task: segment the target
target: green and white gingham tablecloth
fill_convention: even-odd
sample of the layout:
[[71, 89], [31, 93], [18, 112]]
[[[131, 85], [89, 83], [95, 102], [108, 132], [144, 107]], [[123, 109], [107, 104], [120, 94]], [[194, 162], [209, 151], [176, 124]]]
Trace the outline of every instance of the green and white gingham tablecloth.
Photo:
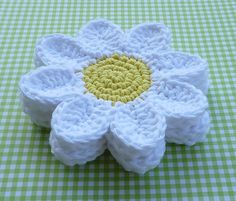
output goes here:
[[[236, 75], [236, 2], [224, 0], [188, 1], [140, 1], [136, 0], [128, 1], [105, 0], [83, 1], [37, 1], [21, 0], [17, 1], [1, 0], [0, 5], [0, 200], [125, 200], [236, 200]], [[53, 33], [60, 33], [75, 36], [81, 26], [94, 18], [106, 18], [126, 29], [140, 23], [151, 21], [162, 22], [172, 28], [172, 47], [178, 50], [194, 54], [198, 54], [209, 61], [211, 85], [208, 96], [212, 121], [212, 126], [206, 142], [191, 147], [168, 144], [166, 153], [159, 167], [142, 176], [126, 172], [121, 168], [108, 151], [94, 161], [84, 166], [67, 167], [55, 159], [51, 153], [48, 140], [50, 131], [31, 124], [29, 117], [22, 113], [19, 101], [18, 83], [21, 75], [34, 68], [33, 59], [35, 42], [38, 37]]]

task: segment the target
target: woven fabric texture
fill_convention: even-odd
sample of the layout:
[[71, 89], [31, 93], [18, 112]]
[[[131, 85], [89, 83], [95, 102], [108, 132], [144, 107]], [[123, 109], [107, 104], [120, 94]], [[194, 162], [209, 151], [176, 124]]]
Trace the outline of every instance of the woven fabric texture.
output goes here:
[[[1, 50], [0, 59], [0, 91], [1, 115], [0, 122], [0, 200], [105, 200], [132, 200], [136, 199], [185, 200], [235, 200], [236, 173], [235, 168], [235, 105], [235, 62], [235, 13], [234, 9], [236, 5], [233, 1], [184, 1], [180, 3], [172, 1], [159, 2], [149, 1], [88, 1], [82, 4], [75, 1], [39, 1], [41, 2], [20, 1], [2, 1], [0, 5], [1, 32], [0, 39]], [[18, 84], [21, 75], [32, 69], [35, 43], [39, 37], [53, 33], [61, 33], [76, 37], [80, 37], [75, 35], [81, 27], [94, 18], [106, 18], [126, 29], [144, 22], [161, 22], [172, 28], [172, 47], [181, 51], [199, 55], [208, 61], [210, 73], [210, 85], [208, 97], [212, 126], [206, 142], [190, 147], [167, 144], [165, 156], [158, 168], [156, 168], [143, 176], [125, 172], [115, 161], [108, 151], [96, 160], [83, 166], [67, 167], [56, 160], [51, 154], [48, 140], [49, 136], [49, 130], [32, 125], [29, 118], [23, 114], [20, 106]]]

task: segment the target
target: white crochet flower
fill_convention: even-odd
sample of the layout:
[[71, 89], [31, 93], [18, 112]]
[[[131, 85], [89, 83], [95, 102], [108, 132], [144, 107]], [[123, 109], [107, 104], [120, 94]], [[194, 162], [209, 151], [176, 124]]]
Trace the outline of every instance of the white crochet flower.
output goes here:
[[37, 69], [23, 76], [20, 82], [21, 97], [25, 113], [30, 115], [33, 122], [41, 126], [51, 127], [50, 144], [53, 152], [57, 159], [68, 165], [83, 164], [94, 159], [108, 149], [114, 157], [126, 170], [140, 173], [144, 173], [158, 165], [165, 151], [165, 141], [180, 144], [192, 145], [198, 142], [203, 141], [208, 130], [209, 124], [208, 104], [206, 96], [208, 85], [208, 71], [207, 62], [198, 57], [170, 50], [170, 30], [162, 24], [152, 23], [141, 24], [124, 33], [119, 27], [105, 20], [92, 21], [81, 29], [76, 39], [59, 34], [49, 35], [39, 40], [36, 46], [35, 57], [35, 62]]

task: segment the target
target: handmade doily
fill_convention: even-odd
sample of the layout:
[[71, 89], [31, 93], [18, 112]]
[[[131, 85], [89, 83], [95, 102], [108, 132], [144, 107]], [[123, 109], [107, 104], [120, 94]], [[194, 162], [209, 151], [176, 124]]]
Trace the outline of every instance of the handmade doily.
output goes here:
[[29, 114], [33, 122], [40, 126], [51, 127], [50, 140], [51, 149], [57, 159], [68, 165], [83, 164], [94, 159], [108, 149], [114, 157], [126, 170], [140, 173], [144, 173], [158, 165], [165, 151], [165, 141], [180, 144], [192, 145], [204, 140], [209, 126], [209, 120], [208, 105], [206, 96], [208, 85], [208, 71], [207, 62], [199, 57], [176, 51], [170, 49], [170, 31], [165, 25], [156, 23], [148, 23], [139, 25], [126, 32], [122, 31], [118, 26], [104, 20], [92, 21], [81, 29], [76, 39], [59, 34], [54, 34], [41, 38], [37, 43], [35, 53], [35, 62], [37, 69], [23, 76], [20, 82], [21, 99], [25, 113]]

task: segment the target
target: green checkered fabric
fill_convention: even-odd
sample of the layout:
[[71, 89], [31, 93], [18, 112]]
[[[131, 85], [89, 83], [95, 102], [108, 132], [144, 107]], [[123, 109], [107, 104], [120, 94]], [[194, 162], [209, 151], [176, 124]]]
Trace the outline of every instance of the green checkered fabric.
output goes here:
[[[0, 0], [0, 7], [0, 200], [125, 200], [236, 200], [236, 114], [236, 74], [235, 70], [236, 66], [236, 34], [236, 3], [232, 1], [213, 0], [203, 1], [140, 1], [136, 0], [128, 1], [108, 1], [104, 0], [82, 1], [35, 1], [23, 0], [18, 1]], [[162, 22], [172, 28], [172, 47], [178, 50], [194, 54], [198, 54], [209, 61], [211, 86], [208, 97], [212, 121], [212, 126], [206, 142], [191, 147], [168, 144], [166, 153], [159, 167], [142, 176], [126, 172], [121, 168], [108, 151], [94, 161], [90, 162], [84, 166], [67, 167], [55, 159], [51, 153], [48, 140], [50, 131], [31, 124], [29, 117], [22, 113], [19, 101], [18, 83], [21, 75], [29, 71], [34, 67], [33, 63], [34, 47], [38, 37], [53, 33], [60, 33], [75, 36], [81, 26], [94, 18], [103, 18], [108, 19], [126, 29], [140, 23], [151, 21]]]

